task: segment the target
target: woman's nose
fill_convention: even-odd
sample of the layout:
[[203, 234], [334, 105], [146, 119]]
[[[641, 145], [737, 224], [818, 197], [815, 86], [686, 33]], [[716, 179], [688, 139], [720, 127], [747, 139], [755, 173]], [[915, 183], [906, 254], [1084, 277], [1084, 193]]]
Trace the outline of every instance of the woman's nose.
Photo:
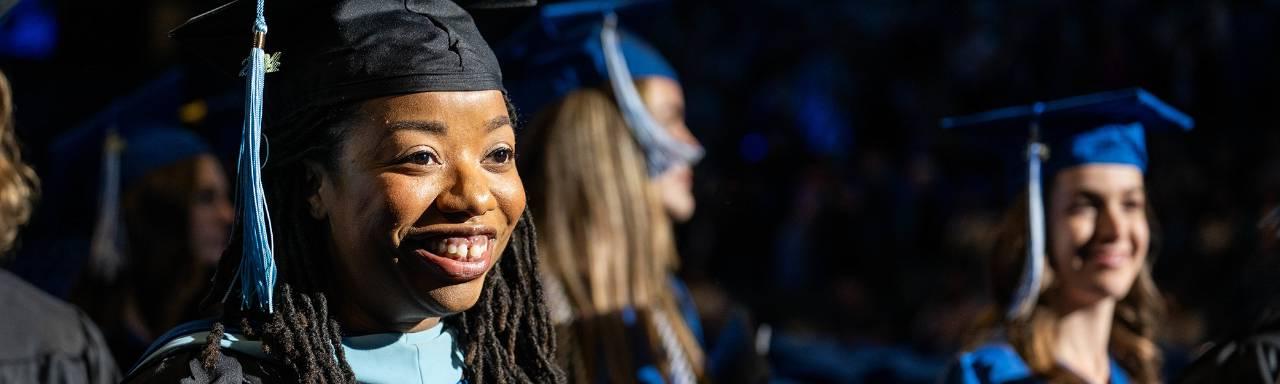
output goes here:
[[439, 209], [446, 214], [458, 215], [467, 218], [480, 216], [497, 208], [497, 202], [490, 190], [488, 181], [483, 171], [477, 167], [455, 167], [452, 184], [437, 197], [437, 204]]

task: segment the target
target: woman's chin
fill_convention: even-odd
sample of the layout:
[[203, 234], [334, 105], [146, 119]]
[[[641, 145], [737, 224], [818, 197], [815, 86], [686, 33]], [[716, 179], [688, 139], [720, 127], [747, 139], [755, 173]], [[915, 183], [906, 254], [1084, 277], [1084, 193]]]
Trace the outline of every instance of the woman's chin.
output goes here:
[[1092, 302], [1104, 300], [1113, 300], [1118, 301], [1127, 296], [1132, 286], [1132, 281], [1117, 281], [1118, 279], [1105, 279], [1099, 279], [1094, 281], [1088, 295]]
[[467, 282], [439, 287], [427, 291], [422, 299], [436, 312], [443, 316], [447, 316], [465, 311], [475, 306], [478, 301], [483, 289], [485, 277], [481, 277]]

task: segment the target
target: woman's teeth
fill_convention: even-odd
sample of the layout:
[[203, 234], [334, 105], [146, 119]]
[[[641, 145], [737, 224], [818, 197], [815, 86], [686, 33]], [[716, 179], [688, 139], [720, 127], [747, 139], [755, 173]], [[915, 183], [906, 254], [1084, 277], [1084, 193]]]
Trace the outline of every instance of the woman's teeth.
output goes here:
[[483, 256], [486, 252], [489, 245], [489, 240], [487, 236], [473, 236], [471, 237], [452, 237], [435, 240], [432, 251], [438, 255], [456, 260], [469, 261], [477, 259]]

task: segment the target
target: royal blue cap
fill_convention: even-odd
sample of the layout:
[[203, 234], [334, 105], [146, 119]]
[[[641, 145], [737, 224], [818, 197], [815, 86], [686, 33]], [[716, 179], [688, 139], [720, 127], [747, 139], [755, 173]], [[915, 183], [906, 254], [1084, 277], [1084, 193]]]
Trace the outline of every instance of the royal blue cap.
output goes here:
[[[513, 102], [519, 110], [531, 116], [576, 89], [609, 84], [610, 78], [604, 50], [600, 39], [606, 13], [626, 11], [651, 2], [623, 1], [575, 1], [548, 5], [539, 9], [537, 17], [524, 25], [495, 49], [505, 77], [504, 81]], [[678, 80], [675, 71], [665, 58], [645, 40], [619, 26], [619, 44], [632, 78], [638, 78], [658, 76]]]
[[622, 116], [636, 141], [644, 152], [649, 176], [660, 175], [674, 165], [695, 163], [704, 155], [701, 147], [677, 140], [651, 116], [636, 87], [634, 80], [654, 76], [678, 80], [673, 69], [660, 54], [640, 38], [621, 29], [618, 24], [618, 11], [651, 2], [623, 1], [576, 1], [543, 7], [535, 19], [525, 25], [497, 50], [506, 78], [506, 86], [516, 108], [531, 116], [541, 114], [544, 109], [576, 89], [602, 87], [610, 90]]
[[[1027, 105], [1003, 108], [967, 116], [942, 119], [943, 129], [962, 129], [968, 134], [976, 135], [1000, 144], [1017, 139], [1023, 143], [1031, 139], [1031, 124], [1038, 125], [1038, 140], [1049, 148], [1045, 175], [1052, 175], [1062, 169], [1078, 165], [1100, 163], [1133, 165], [1146, 172], [1149, 161], [1145, 137], [1147, 131], [1186, 131], [1193, 128], [1194, 120], [1141, 88], [1134, 88], [1086, 95]], [[1008, 146], [1020, 150], [1023, 146]]]

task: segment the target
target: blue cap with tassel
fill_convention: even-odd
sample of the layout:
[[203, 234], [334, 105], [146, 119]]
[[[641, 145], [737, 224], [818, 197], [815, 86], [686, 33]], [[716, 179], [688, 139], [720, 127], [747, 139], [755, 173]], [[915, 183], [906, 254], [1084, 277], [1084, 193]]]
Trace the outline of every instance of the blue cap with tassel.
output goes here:
[[1190, 130], [1194, 125], [1194, 120], [1141, 88], [1135, 88], [1073, 97], [1052, 101], [999, 109], [967, 116], [942, 119], [943, 129], [964, 129], [967, 133], [1001, 142], [1014, 138], [1026, 141], [1025, 151], [1019, 156], [1025, 163], [1025, 188], [1028, 198], [1028, 248], [1021, 276], [1005, 311], [1006, 318], [1020, 318], [1030, 313], [1039, 296], [1044, 276], [1046, 236], [1042, 185], [1045, 177], [1051, 178], [1063, 169], [1086, 164], [1116, 164], [1133, 165], [1145, 174], [1148, 164], [1145, 133], [1150, 130]]
[[645, 41], [619, 26], [617, 14], [653, 2], [620, 0], [589, 0], [557, 3], [542, 7], [536, 18], [523, 26], [496, 50], [505, 68], [513, 104], [534, 114], [576, 89], [599, 86], [608, 88], [612, 93], [626, 122], [637, 142], [645, 151], [649, 174], [654, 177], [676, 163], [696, 163], [703, 155], [703, 148], [676, 140], [648, 111], [633, 81], [645, 77], [660, 77], [678, 80], [674, 70], [664, 57]]

